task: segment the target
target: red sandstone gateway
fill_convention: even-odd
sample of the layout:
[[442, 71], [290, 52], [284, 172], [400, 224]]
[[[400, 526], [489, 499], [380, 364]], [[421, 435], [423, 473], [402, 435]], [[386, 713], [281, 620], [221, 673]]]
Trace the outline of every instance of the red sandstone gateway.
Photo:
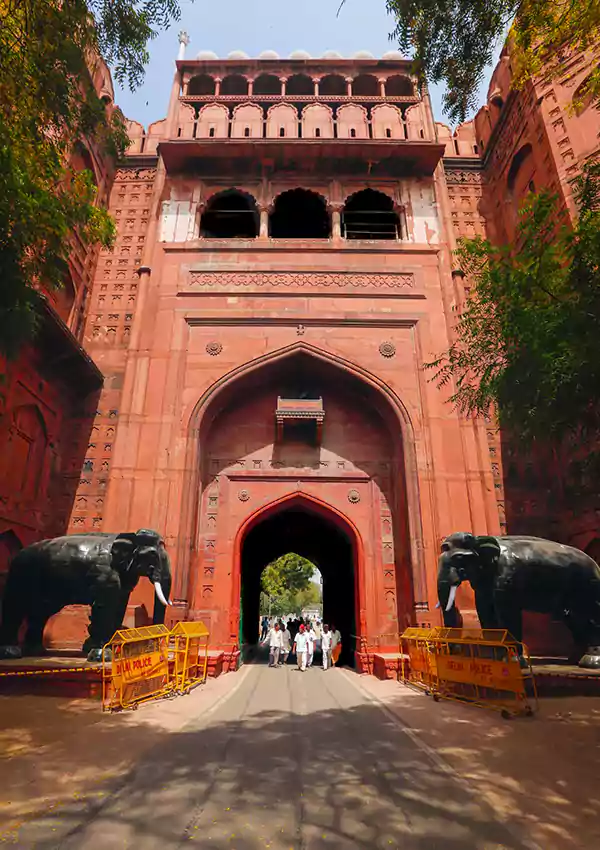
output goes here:
[[[324, 618], [342, 631], [344, 649], [363, 666], [372, 652], [395, 653], [399, 634], [408, 624], [437, 625], [436, 570], [440, 539], [457, 528], [495, 535], [507, 529], [498, 431], [488, 424], [459, 418], [424, 372], [423, 364], [447, 346], [465, 291], [451, 260], [457, 236], [485, 234], [484, 211], [493, 234], [510, 239], [519, 201], [532, 185], [567, 185], [569, 170], [597, 137], [560, 106], [560, 83], [530, 108], [528, 92], [509, 95], [507, 61], [503, 59], [491, 83], [489, 104], [454, 134], [434, 121], [428, 96], [418, 90], [408, 62], [391, 53], [380, 59], [246, 57], [185, 59], [181, 50], [166, 118], [147, 128], [130, 121], [131, 148], [113, 183], [109, 204], [119, 228], [114, 250], [101, 252], [87, 302], [85, 331], [79, 347], [75, 313], [59, 337], [70, 357], [69, 382], [57, 372], [39, 377], [46, 364], [24, 366], [8, 385], [9, 437], [13, 444], [11, 501], [0, 502], [3, 555], [37, 538], [61, 533], [70, 508], [70, 532], [152, 527], [164, 534], [174, 574], [172, 619], [203, 619], [210, 628], [212, 648], [233, 664], [241, 642], [257, 640], [260, 572], [272, 558], [292, 550], [317, 563], [324, 580]], [[82, 645], [83, 618], [76, 609], [55, 617], [47, 636], [50, 645]], [[141, 585], [133, 594], [126, 625], [144, 624], [153, 602]], [[459, 590], [465, 625], [476, 624], [470, 590]], [[591, 525], [573, 542], [584, 549], [597, 534]], [[105, 377], [102, 395], [97, 397], [98, 375], [89, 355]], [[72, 438], [56, 412], [68, 409]]]

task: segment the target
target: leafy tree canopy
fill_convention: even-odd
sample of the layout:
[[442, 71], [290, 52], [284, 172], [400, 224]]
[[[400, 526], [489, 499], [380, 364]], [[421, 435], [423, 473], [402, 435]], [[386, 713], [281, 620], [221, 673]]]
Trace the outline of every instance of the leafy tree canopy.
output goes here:
[[261, 581], [262, 590], [271, 597], [277, 597], [287, 591], [296, 592], [305, 590], [309, 587], [315, 567], [310, 561], [294, 553], [289, 553], [278, 558], [266, 567], [262, 574]]
[[[386, 0], [388, 10], [397, 22], [391, 37], [397, 39], [402, 50], [414, 56], [416, 72], [424, 79], [447, 84], [447, 92], [444, 96], [444, 110], [452, 121], [463, 121], [477, 105], [477, 92], [497, 46], [511, 27], [511, 54], [517, 69], [516, 82], [521, 82], [545, 68], [549, 73], [559, 68], [565, 44], [575, 51], [584, 49], [595, 43], [600, 35], [600, 5], [597, 0]], [[597, 97], [600, 92], [600, 73], [597, 69], [588, 80], [588, 89]]]
[[134, 87], [141, 81], [148, 56], [147, 46], [158, 30], [179, 17], [179, 0], [0, 0], [0, 353], [15, 354], [34, 329], [37, 315], [37, 287], [60, 287], [64, 280], [74, 233], [85, 243], [112, 244], [115, 226], [105, 210], [98, 205], [92, 172], [74, 167], [71, 155], [76, 144], [98, 149], [115, 158], [124, 152], [127, 141], [120, 112], [108, 109], [93, 88], [90, 73], [101, 54], [114, 66], [116, 80]]
[[430, 365], [439, 386], [453, 388], [451, 399], [463, 413], [485, 415], [497, 407], [501, 422], [525, 439], [597, 435], [600, 417], [600, 162], [588, 165], [576, 184], [575, 195], [579, 212], [574, 227], [559, 224], [562, 217], [557, 197], [546, 191], [527, 197], [521, 209], [513, 246], [498, 247], [481, 238], [462, 241], [456, 254], [471, 291], [456, 326], [456, 339], [447, 351]]

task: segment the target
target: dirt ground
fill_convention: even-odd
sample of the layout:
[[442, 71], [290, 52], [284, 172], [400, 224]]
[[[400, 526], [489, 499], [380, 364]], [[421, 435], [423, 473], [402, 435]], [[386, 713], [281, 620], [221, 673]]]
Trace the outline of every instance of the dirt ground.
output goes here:
[[[492, 807], [498, 819], [516, 828], [542, 850], [597, 850], [600, 846], [600, 820], [598, 796], [600, 773], [600, 697], [548, 698], [541, 700], [538, 716], [506, 721], [492, 712], [447, 702], [438, 703], [395, 682], [383, 682], [345, 670], [338, 673], [363, 692], [367, 705], [347, 709], [355, 716], [359, 710], [367, 717], [369, 701], [380, 706], [416, 742], [423, 753], [423, 764], [431, 763], [464, 781]], [[34, 696], [0, 696], [0, 768], [3, 788], [0, 803], [0, 841], [16, 845], [22, 825], [63, 809], [108, 798], [115, 783], [122, 781], [141, 760], [188, 736], [191, 723], [200, 716], [212, 715], [210, 737], [233, 723], [242, 742], [246, 722], [229, 717], [251, 681], [243, 682], [253, 668], [247, 666], [242, 672], [220, 677], [185, 697], [139, 707], [138, 711], [114, 715], [102, 714], [98, 702]], [[273, 700], [263, 689], [264, 717], [272, 724], [268, 710]], [[274, 698], [283, 699], [282, 680], [273, 680]], [[321, 690], [306, 698], [309, 714]], [[253, 769], [240, 761], [239, 772]], [[283, 671], [264, 671], [276, 678]], [[264, 741], [274, 739], [272, 728]], [[336, 694], [333, 678], [327, 682]], [[340, 722], [337, 718], [331, 729], [336, 730]], [[314, 686], [320, 681], [315, 670]], [[370, 725], [375, 739], [377, 727]], [[369, 770], [381, 769], [376, 763]]]
[[539, 710], [535, 717], [504, 720], [494, 712], [451, 702], [434, 703], [430, 697], [394, 682], [382, 682], [372, 677], [361, 677], [361, 684], [374, 698], [381, 701], [427, 746], [484, 795], [500, 817], [524, 827], [528, 835], [544, 850], [597, 850], [600, 846], [600, 802], [598, 790], [600, 779], [600, 697], [548, 697], [540, 699]]

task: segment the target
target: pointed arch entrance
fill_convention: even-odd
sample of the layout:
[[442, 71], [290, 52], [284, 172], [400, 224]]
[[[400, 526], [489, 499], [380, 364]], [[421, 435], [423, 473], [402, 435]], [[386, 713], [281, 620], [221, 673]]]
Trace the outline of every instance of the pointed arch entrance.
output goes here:
[[350, 519], [331, 506], [304, 493], [294, 493], [263, 507], [249, 517], [239, 530], [236, 540], [236, 577], [232, 607], [239, 603], [240, 617], [240, 641], [245, 644], [254, 644], [258, 639], [260, 583], [262, 572], [271, 561], [288, 552], [299, 554], [314, 563], [321, 573], [323, 584], [323, 622], [336, 625], [343, 637], [343, 663], [353, 663], [360, 612], [364, 607], [363, 546], [360, 533]]
[[[272, 509], [283, 499], [297, 498], [300, 492], [313, 503], [303, 502], [292, 523], [310, 525], [312, 537], [327, 528], [331, 540], [340, 535], [356, 549], [354, 535], [338, 517], [346, 517], [363, 542], [362, 580], [355, 552], [352, 556], [355, 583], [364, 590], [353, 597], [354, 632], [364, 644], [380, 648], [397, 645], [398, 630], [413, 622], [420, 604], [426, 604], [426, 587], [414, 439], [411, 422], [402, 403], [379, 378], [332, 354], [301, 342], [243, 364], [216, 380], [191, 411], [174, 598], [185, 603], [189, 616], [209, 620], [217, 647], [235, 647], [239, 641], [241, 552], [237, 547], [239, 529], [245, 527], [251, 544], [250, 517], [259, 517], [264, 532], [272, 511], [285, 513], [291, 522], [291, 507]], [[267, 564], [269, 543], [265, 534], [254, 532], [266, 552], [257, 559]], [[282, 522], [273, 520], [278, 535]], [[298, 422], [298, 410], [306, 419]]]

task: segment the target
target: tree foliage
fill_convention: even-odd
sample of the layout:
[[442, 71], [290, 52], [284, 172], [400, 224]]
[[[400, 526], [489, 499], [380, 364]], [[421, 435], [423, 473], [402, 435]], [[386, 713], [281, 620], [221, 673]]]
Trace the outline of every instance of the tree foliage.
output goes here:
[[575, 226], [560, 225], [558, 198], [547, 191], [528, 196], [520, 210], [514, 245], [498, 247], [481, 238], [461, 241], [456, 255], [471, 290], [456, 326], [456, 339], [444, 354], [428, 366], [435, 369], [435, 379], [440, 387], [453, 387], [451, 400], [463, 413], [484, 415], [497, 408], [501, 422], [522, 438], [559, 438], [598, 432], [600, 408], [600, 163], [588, 165], [576, 183], [575, 194], [579, 212]]
[[[395, 17], [396, 25], [391, 37], [398, 40], [401, 49], [414, 56], [415, 69], [422, 79], [445, 83], [444, 110], [452, 121], [463, 121], [477, 105], [477, 92], [495, 51], [510, 29], [512, 46], [511, 55], [517, 70], [516, 83], [521, 82], [544, 69], [550, 73], [559, 69], [565, 45], [575, 51], [585, 49], [598, 41], [600, 34], [600, 5], [597, 0], [476, 0], [386, 0], [388, 11]], [[597, 97], [600, 92], [600, 73], [596, 70], [588, 79], [588, 88]]]
[[278, 558], [267, 566], [262, 574], [261, 585], [264, 592], [272, 597], [281, 596], [285, 591], [296, 592], [305, 590], [309, 587], [315, 568], [310, 561], [294, 553], [289, 553]]
[[304, 608], [313, 608], [321, 604], [321, 595], [319, 587], [313, 582], [310, 582], [308, 587], [302, 590], [296, 591], [283, 591], [282, 594], [271, 598], [264, 592], [261, 593], [260, 610], [261, 615], [270, 613], [274, 616], [280, 616], [292, 613], [299, 614]]
[[39, 288], [59, 287], [63, 284], [73, 234], [77, 233], [82, 242], [110, 245], [114, 235], [114, 224], [106, 211], [98, 206], [93, 176], [88, 170], [79, 171], [72, 166], [72, 153], [76, 144], [98, 149], [115, 158], [122, 154], [127, 142], [120, 112], [109, 110], [93, 88], [90, 72], [101, 53], [114, 64], [116, 79], [133, 87], [141, 81], [149, 39], [179, 14], [178, 0], [0, 0], [0, 353], [14, 354], [35, 328]]

